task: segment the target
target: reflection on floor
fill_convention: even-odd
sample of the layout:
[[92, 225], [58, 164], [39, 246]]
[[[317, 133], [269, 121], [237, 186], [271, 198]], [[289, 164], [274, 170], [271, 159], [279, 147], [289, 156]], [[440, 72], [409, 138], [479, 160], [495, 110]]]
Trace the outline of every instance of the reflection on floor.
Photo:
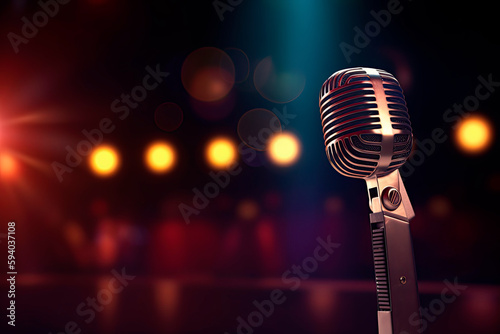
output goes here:
[[[375, 284], [371, 281], [345, 281], [305, 280], [301, 282], [284, 282], [280, 279], [234, 279], [207, 277], [167, 279], [128, 276], [116, 271], [111, 276], [55, 276], [21, 275], [17, 276], [16, 295], [16, 329], [21, 333], [199, 333], [207, 334], [264, 333], [377, 333]], [[419, 282], [421, 306], [424, 310], [424, 321], [413, 325], [418, 329], [425, 329], [425, 333], [491, 334], [500, 332], [500, 287], [471, 285], [457, 283], [452, 280], [441, 282]], [[2, 290], [8, 286], [2, 281]]]

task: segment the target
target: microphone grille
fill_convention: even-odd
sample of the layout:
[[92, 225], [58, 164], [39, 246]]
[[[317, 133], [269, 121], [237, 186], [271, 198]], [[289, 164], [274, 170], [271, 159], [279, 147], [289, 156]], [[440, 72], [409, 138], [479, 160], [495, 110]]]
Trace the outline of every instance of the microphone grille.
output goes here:
[[373, 175], [386, 175], [403, 165], [412, 150], [412, 130], [404, 95], [398, 81], [389, 73], [385, 71], [359, 67], [338, 71], [325, 81], [320, 92], [320, 109], [327, 155], [333, 167], [343, 175], [359, 178], [367, 178]]

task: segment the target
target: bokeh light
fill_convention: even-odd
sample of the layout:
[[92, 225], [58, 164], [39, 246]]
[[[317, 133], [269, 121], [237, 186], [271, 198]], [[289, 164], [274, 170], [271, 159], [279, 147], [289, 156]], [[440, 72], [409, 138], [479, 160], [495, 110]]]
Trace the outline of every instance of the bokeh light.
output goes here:
[[269, 143], [268, 150], [268, 154], [272, 162], [277, 165], [282, 166], [288, 166], [294, 164], [298, 159], [300, 155], [301, 147], [300, 143], [297, 137], [290, 133], [281, 133], [273, 136]]
[[334, 332], [332, 322], [332, 315], [337, 311], [338, 303], [336, 303], [338, 296], [336, 290], [332, 289], [328, 284], [320, 283], [308, 291], [307, 298], [307, 304], [311, 314], [311, 316], [315, 319], [316, 333], [329, 333]]
[[69, 221], [65, 226], [63, 232], [69, 244], [74, 247], [84, 247], [87, 241], [86, 240], [85, 232], [81, 226], [74, 221]]
[[114, 221], [110, 219], [105, 219], [98, 222], [96, 239], [95, 241], [97, 260], [97, 264], [102, 267], [108, 267], [113, 265], [117, 259], [119, 250], [117, 231], [117, 227]]
[[324, 203], [324, 209], [327, 214], [331, 215], [338, 214], [342, 212], [345, 206], [344, 201], [341, 197], [337, 196], [327, 197]]
[[149, 170], [154, 173], [160, 174], [165, 173], [171, 170], [175, 164], [175, 159], [176, 157], [174, 149], [171, 145], [165, 142], [154, 142], [148, 146], [145, 155], [145, 162]]
[[90, 166], [95, 175], [106, 177], [115, 174], [119, 167], [120, 163], [120, 158], [118, 153], [116, 149], [110, 146], [100, 146], [95, 148], [90, 156]]
[[467, 315], [468, 320], [478, 332], [488, 332], [488, 329], [498, 327], [500, 320], [498, 316], [498, 308], [499, 298], [498, 293], [493, 293], [487, 289], [479, 287], [480, 288], [475, 287], [474, 292], [467, 295], [468, 303], [467, 302], [465, 312]]
[[431, 197], [428, 203], [428, 209], [430, 213], [434, 216], [439, 218], [443, 218], [449, 215], [452, 211], [452, 205], [449, 199], [446, 197], [442, 195], [438, 195]]
[[278, 232], [275, 225], [272, 220], [265, 218], [257, 223], [255, 231], [256, 240], [260, 256], [260, 269], [262, 270], [263, 274], [267, 276], [278, 275], [279, 268], [281, 267], [281, 254], [280, 252], [281, 248], [279, 243]]
[[232, 47], [228, 47], [223, 50], [229, 55], [233, 62], [235, 69], [235, 82], [238, 83], [244, 82], [248, 78], [250, 70], [250, 64], [248, 56], [241, 49]]
[[205, 47], [194, 51], [186, 58], [183, 64], [181, 72], [182, 83], [187, 92], [194, 98], [199, 100], [208, 102], [213, 101], [217, 101], [223, 98], [229, 93], [233, 86], [235, 81], [235, 70], [234, 65], [230, 57], [223, 51], [217, 48], [211, 47]]
[[186, 224], [174, 221], [166, 221], [155, 227], [151, 235], [151, 239], [149, 242], [151, 254], [148, 258], [150, 262], [153, 272], [159, 274], [168, 274], [183, 272], [188, 264], [188, 245], [187, 241], [188, 235], [186, 228]]
[[287, 103], [293, 101], [301, 94], [304, 89], [306, 80], [304, 75], [296, 71], [283, 71], [277, 69], [271, 57], [267, 57], [260, 61], [254, 70], [254, 85], [261, 96], [270, 101], [276, 103]]
[[247, 111], [244, 115], [242, 115], [238, 123], [237, 130], [239, 136], [243, 143], [252, 148], [259, 151], [263, 151], [266, 150], [268, 141], [272, 136], [274, 134], [282, 131], [281, 123], [278, 117], [272, 112], [266, 109], [258, 108]]
[[237, 157], [237, 151], [235, 145], [231, 139], [221, 137], [212, 140], [209, 143], [206, 150], [206, 156], [207, 160], [211, 167], [218, 169], [224, 169], [229, 167], [232, 163], [236, 161]]
[[493, 137], [493, 130], [489, 120], [481, 116], [472, 116], [466, 119], [465, 119], [459, 123], [456, 132], [456, 141], [459, 147], [463, 152], [471, 154], [477, 154], [485, 152], [491, 145]]
[[90, 264], [93, 260], [94, 252], [88, 250], [91, 246], [88, 242], [87, 237], [85, 231], [80, 224], [75, 221], [68, 221], [63, 227], [62, 232], [68, 245], [69, 249], [71, 253], [74, 257], [76, 263], [81, 266], [86, 266]]
[[162, 130], [167, 132], [171, 132], [177, 130], [181, 126], [183, 119], [183, 110], [176, 104], [171, 102], [167, 102], [160, 105], [156, 108], [154, 117], [156, 126]]
[[178, 314], [178, 310], [179, 304], [181, 297], [181, 288], [180, 284], [174, 281], [166, 280], [159, 280], [153, 285], [154, 291], [154, 297], [155, 303], [165, 327], [170, 327], [171, 329], [173, 323], [175, 323], [175, 319]]
[[19, 167], [19, 165], [16, 159], [11, 155], [7, 153], [0, 153], [0, 175], [1, 179], [7, 179], [15, 177], [18, 173]]
[[251, 220], [256, 219], [259, 213], [259, 207], [258, 205], [255, 201], [248, 199], [240, 202], [236, 208], [236, 212], [238, 217], [244, 220]]

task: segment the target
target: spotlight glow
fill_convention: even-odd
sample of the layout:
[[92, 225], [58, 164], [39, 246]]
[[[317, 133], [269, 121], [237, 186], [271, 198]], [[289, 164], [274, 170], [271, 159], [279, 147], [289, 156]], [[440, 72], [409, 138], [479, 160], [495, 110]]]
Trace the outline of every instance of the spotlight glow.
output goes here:
[[460, 123], [456, 131], [456, 141], [460, 149], [466, 153], [471, 153], [473, 154], [482, 153], [488, 149], [492, 141], [493, 135], [492, 126], [488, 120], [479, 116], [471, 116]]
[[290, 133], [278, 133], [271, 138], [269, 142], [268, 149], [268, 153], [269, 157], [273, 163], [279, 166], [289, 166], [295, 163], [299, 158], [301, 149], [299, 140], [296, 136]]
[[207, 147], [206, 153], [206, 157], [208, 162], [213, 168], [222, 169], [227, 168], [237, 159], [237, 155], [236, 148], [232, 140], [225, 138], [216, 138], [209, 143]]
[[110, 146], [100, 146], [95, 149], [90, 156], [90, 166], [92, 170], [96, 175], [105, 177], [115, 174], [119, 167], [120, 163], [120, 159], [117, 150]]
[[150, 171], [159, 174], [165, 173], [169, 171], [174, 167], [176, 158], [174, 149], [170, 144], [163, 142], [155, 142], [150, 145], [147, 150], [145, 156], [145, 160], [146, 164]]
[[0, 155], [0, 176], [3, 180], [4, 179], [10, 178], [15, 177], [18, 171], [18, 163], [10, 154], [2, 153]]

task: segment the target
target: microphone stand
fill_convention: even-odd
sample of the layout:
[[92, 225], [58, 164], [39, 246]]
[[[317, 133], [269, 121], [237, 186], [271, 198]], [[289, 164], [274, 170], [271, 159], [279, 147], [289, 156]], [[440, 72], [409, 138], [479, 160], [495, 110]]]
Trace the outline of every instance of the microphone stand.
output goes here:
[[380, 177], [375, 176], [366, 180], [369, 197], [369, 203], [371, 211], [370, 220], [378, 306], [378, 324], [379, 334], [416, 334], [420, 320], [418, 290], [413, 251], [409, 222], [415, 215], [399, 172], [397, 169], [390, 174]]

